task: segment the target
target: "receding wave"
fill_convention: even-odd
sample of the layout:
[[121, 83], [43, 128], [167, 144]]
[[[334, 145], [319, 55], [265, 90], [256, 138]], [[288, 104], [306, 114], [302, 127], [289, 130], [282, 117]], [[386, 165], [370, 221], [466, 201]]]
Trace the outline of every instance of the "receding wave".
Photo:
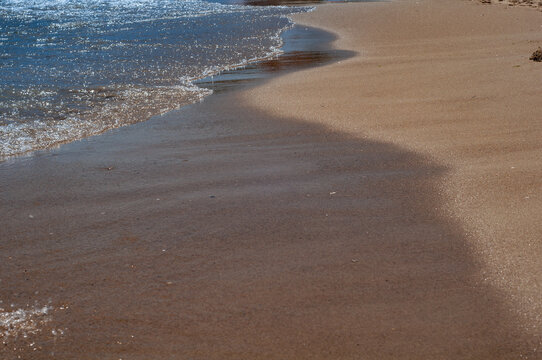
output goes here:
[[192, 81], [260, 59], [276, 56], [281, 45], [280, 32], [292, 24], [287, 16], [298, 9], [279, 7], [254, 7], [224, 4], [195, 0], [5, 0], [0, 3], [0, 158], [45, 148], [100, 133], [108, 129], [145, 120], [152, 116], [200, 100], [211, 92], [193, 85]]

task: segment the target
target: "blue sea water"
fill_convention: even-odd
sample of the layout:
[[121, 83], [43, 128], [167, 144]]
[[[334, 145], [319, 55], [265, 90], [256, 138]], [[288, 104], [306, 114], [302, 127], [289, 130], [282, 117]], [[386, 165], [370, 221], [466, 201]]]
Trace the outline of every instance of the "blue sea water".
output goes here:
[[192, 81], [254, 61], [279, 55], [281, 43], [280, 33], [292, 24], [289, 15], [307, 8], [279, 7], [259, 7], [199, 0], [0, 0], [0, 158], [46, 148], [92, 135], [123, 125], [146, 120], [152, 116], [199, 100], [209, 94], [209, 90], [195, 86]]

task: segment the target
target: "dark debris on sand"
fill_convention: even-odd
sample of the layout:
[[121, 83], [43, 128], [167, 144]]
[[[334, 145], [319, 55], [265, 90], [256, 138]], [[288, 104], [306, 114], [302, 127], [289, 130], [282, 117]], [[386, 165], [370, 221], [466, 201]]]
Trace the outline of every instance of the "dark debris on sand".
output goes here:
[[531, 55], [530, 60], [532, 60], [536, 62], [542, 62], [542, 48], [539, 47], [535, 52]]

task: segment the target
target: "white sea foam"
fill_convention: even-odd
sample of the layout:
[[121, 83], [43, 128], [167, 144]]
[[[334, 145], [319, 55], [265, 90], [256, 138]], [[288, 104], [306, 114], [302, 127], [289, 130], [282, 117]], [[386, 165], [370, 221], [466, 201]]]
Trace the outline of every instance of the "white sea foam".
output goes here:
[[208, 89], [199, 88], [191, 82], [183, 79], [181, 85], [168, 87], [157, 87], [149, 89], [135, 88], [127, 88], [117, 92], [117, 96], [121, 101], [105, 104], [92, 112], [79, 114], [61, 119], [63, 120], [45, 122], [40, 120], [20, 123], [13, 122], [0, 127], [0, 159], [22, 154], [41, 149], [50, 148], [68, 142], [99, 134], [107, 130], [116, 128], [136, 122], [145, 120], [155, 115], [172, 110], [182, 105], [199, 101], [213, 92]]
[[25, 309], [7, 310], [0, 308], [0, 338], [4, 343], [11, 338], [16, 338], [20, 336], [27, 337], [31, 334], [35, 334], [41, 331], [43, 325], [50, 321], [49, 313], [52, 308], [48, 306], [39, 307], [35, 306], [35, 307]]

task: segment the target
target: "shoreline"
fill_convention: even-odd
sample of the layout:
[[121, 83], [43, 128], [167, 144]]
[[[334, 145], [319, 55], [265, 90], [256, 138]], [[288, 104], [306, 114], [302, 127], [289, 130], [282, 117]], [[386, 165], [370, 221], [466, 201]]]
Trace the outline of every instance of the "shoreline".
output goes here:
[[[154, 84], [112, 83], [108, 85], [102, 84], [87, 84], [79, 90], [78, 85], [72, 84], [73, 89], [65, 89], [66, 93], [79, 93], [90, 96], [94, 102], [91, 107], [92, 111], [85, 108], [86, 104], [65, 98], [67, 103], [73, 103], [71, 108], [65, 108], [53, 102], [49, 103], [56, 120], [52, 122], [50, 117], [36, 113], [33, 119], [22, 116], [15, 121], [7, 114], [1, 132], [0, 161], [23, 156], [30, 156], [37, 151], [52, 149], [75, 141], [102, 134], [108, 131], [148, 120], [152, 118], [202, 100], [211, 93], [204, 88], [198, 87], [195, 83], [213, 77], [220, 77], [222, 73], [232, 73], [236, 70], [242, 70], [257, 63], [267, 62], [280, 56], [282, 52], [283, 33], [288, 31], [295, 25], [291, 18], [292, 14], [311, 10], [309, 6], [302, 6], [306, 0], [301, 0], [298, 7], [267, 7], [283, 13], [282, 15], [259, 14], [264, 7], [247, 6], [264, 19], [267, 16], [278, 16], [276, 27], [264, 40], [268, 43], [236, 59], [230, 58], [228, 62], [215, 57], [216, 63], [200, 67], [198, 71], [180, 71], [181, 77], [175, 70], [184, 68], [188, 69], [195, 66], [188, 59], [185, 65], [172, 62], [169, 67], [171, 80], [157, 79]], [[51, 94], [55, 93], [55, 81], [51, 80]], [[11, 102], [17, 103], [18, 99], [14, 97], [11, 101], [6, 97], [7, 105]], [[144, 65], [140, 65], [139, 71], [147, 71]], [[244, 29], [248, 32], [250, 27], [245, 23]], [[184, 54], [179, 58], [188, 58], [190, 54]], [[6, 113], [13, 112], [8, 105]], [[134, 108], [139, 108], [135, 113], [130, 112]], [[151, 58], [147, 63], [156, 63]], [[137, 69], [126, 73], [136, 73]], [[19, 96], [25, 101], [24, 95]], [[181, 49], [183, 44], [178, 44]]]
[[199, 101], [184, 104], [177, 108], [153, 115], [149, 119], [105, 129], [97, 133], [90, 135], [57, 143], [51, 147], [35, 149], [13, 155], [0, 157], [0, 165], [6, 162], [15, 162], [59, 150], [65, 146], [106, 134], [111, 131], [115, 131], [128, 126], [132, 126], [157, 119], [169, 113], [174, 113], [184, 107], [203, 102], [208, 96], [212, 96], [214, 92], [233, 91], [238, 91], [243, 87], [257, 87], [273, 77], [282, 76], [306, 68], [323, 66], [332, 62], [346, 59], [355, 55], [355, 53], [338, 49], [331, 49], [328, 45], [336, 39], [334, 34], [309, 26], [297, 25], [292, 19], [293, 24], [288, 28], [282, 31], [280, 36], [283, 43], [280, 54], [266, 58], [255, 60], [244, 65], [236, 64], [215, 74], [198, 79], [191, 80], [191, 86], [197, 87], [202, 90], [211, 90], [210, 94], [204, 95]]
[[[483, 234], [470, 235], [472, 203], [460, 203], [467, 208], [451, 207], [451, 195], [469, 195], [457, 188], [457, 180], [476, 181], [473, 170], [483, 171], [488, 149], [480, 155], [472, 138], [443, 142], [458, 130], [438, 116], [477, 113], [494, 94], [458, 110], [461, 79], [449, 82], [450, 90], [428, 98], [426, 92], [435, 91], [435, 80], [466, 69], [483, 80], [483, 67], [490, 59], [483, 50], [467, 53], [491, 37], [491, 27], [465, 41], [464, 28], [483, 29], [488, 23], [471, 24], [474, 14], [445, 29], [434, 27], [453, 11], [467, 16], [473, 5], [440, 1], [405, 2], [326, 5], [297, 21], [340, 34], [333, 47], [362, 53], [340, 62], [274, 77], [257, 86], [215, 94], [203, 101], [157, 118], [0, 166], [3, 218], [11, 220], [0, 231], [0, 269], [3, 287], [0, 297], [6, 304], [48, 306], [50, 318], [31, 339], [39, 347], [35, 351], [25, 343], [12, 354], [3, 349], [5, 355], [55, 354], [55, 358], [105, 358], [282, 359], [286, 358], [355, 359], [362, 353], [368, 358], [536, 358], [539, 339], [515, 311], [526, 309], [507, 299], [512, 292], [487, 277], [489, 260], [475, 248], [484, 241]], [[536, 235], [535, 211], [524, 221]], [[522, 162], [532, 173], [536, 158], [531, 157]], [[482, 196], [496, 189], [486, 182], [487, 190], [474, 187]], [[481, 81], [480, 89], [507, 78]], [[505, 18], [491, 10], [486, 19]], [[493, 263], [506, 263], [502, 257], [492, 257]], [[528, 66], [524, 76], [540, 70]], [[378, 27], [395, 19], [392, 28]], [[526, 49], [520, 34], [513, 36]], [[508, 54], [508, 47], [495, 48]], [[431, 28], [436, 39], [426, 35]]]

